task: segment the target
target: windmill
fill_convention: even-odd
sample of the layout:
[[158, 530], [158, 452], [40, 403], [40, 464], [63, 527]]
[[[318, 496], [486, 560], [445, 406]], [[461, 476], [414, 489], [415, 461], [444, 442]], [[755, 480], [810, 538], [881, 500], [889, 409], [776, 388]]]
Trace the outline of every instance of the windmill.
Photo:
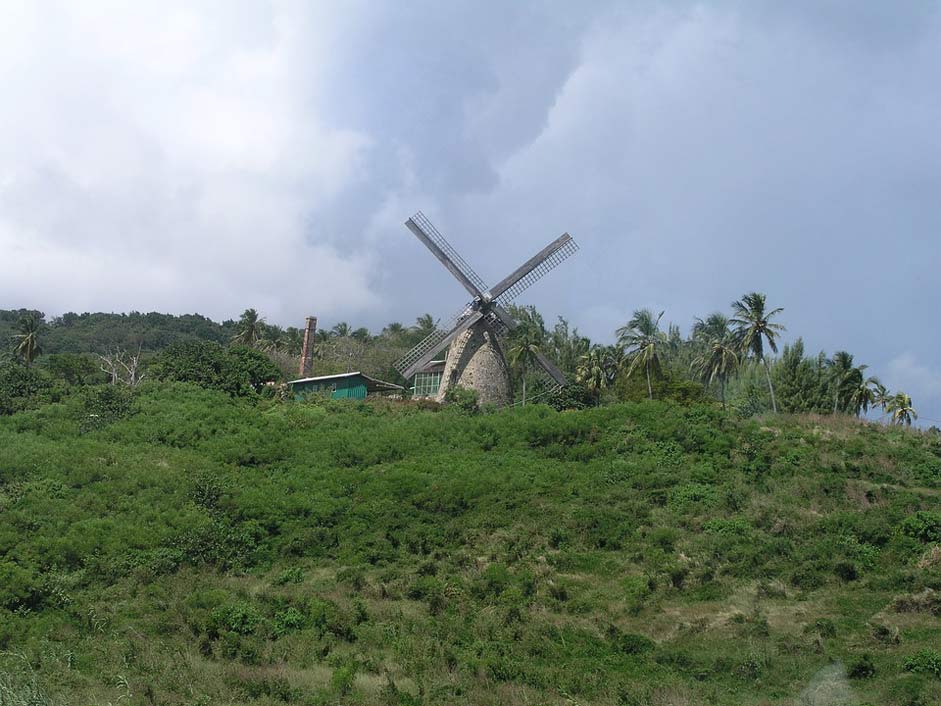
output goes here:
[[[578, 246], [568, 233], [563, 234], [490, 289], [483, 281], [422, 213], [418, 212], [404, 223], [472, 296], [471, 301], [419, 343], [394, 365], [407, 380], [428, 365], [440, 351], [451, 345], [437, 398], [441, 400], [452, 385], [477, 390], [481, 404], [507, 405], [511, 398], [509, 371], [504, 352], [499, 339], [518, 325], [505, 307], [533, 284], [578, 250]], [[564, 374], [540, 351], [536, 356], [542, 374], [558, 385], [565, 384]]]

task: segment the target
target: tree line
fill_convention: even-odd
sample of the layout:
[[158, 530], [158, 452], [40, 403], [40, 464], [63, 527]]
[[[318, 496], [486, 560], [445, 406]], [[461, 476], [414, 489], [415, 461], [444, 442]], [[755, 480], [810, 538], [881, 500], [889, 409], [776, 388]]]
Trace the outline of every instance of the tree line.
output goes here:
[[664, 332], [660, 326], [664, 311], [656, 315], [649, 309], [637, 309], [630, 320], [616, 331], [617, 341], [613, 346], [593, 345], [579, 357], [575, 370], [575, 380], [586, 387], [597, 402], [622, 377], [643, 376], [648, 398], [655, 398], [654, 381], [681, 378], [697, 382], [724, 405], [731, 404], [744, 413], [772, 412], [850, 414], [858, 417], [872, 410], [881, 410], [892, 423], [910, 425], [918, 417], [910, 396], [902, 391], [891, 393], [877, 377], [868, 374], [868, 366], [856, 364], [853, 355], [846, 351], [838, 351], [829, 359], [823, 352], [813, 357], [806, 357], [802, 338], [785, 347], [778, 357], [780, 337], [786, 328], [778, 321], [783, 308], [769, 308], [764, 293], [752, 292], [731, 303], [731, 316], [718, 311], [703, 319], [696, 319], [689, 337], [684, 339], [674, 324]]
[[[660, 397], [691, 401], [711, 397], [744, 415], [777, 412], [863, 415], [879, 409], [891, 423], [909, 425], [918, 417], [908, 393], [891, 392], [847, 351], [806, 356], [802, 338], [780, 348], [782, 308], [769, 308], [764, 293], [751, 292], [732, 303], [729, 314], [717, 312], [694, 322], [687, 337], [675, 323], [662, 328], [663, 313], [644, 308], [636, 310], [630, 320], [616, 330], [614, 344], [593, 343], [561, 316], [550, 328], [535, 307], [509, 307], [518, 324], [504, 340], [518, 404], [560, 395], [540, 372], [536, 357], [542, 353], [553, 359], [571, 382], [561, 394], [568, 404], [602, 404], [613, 401]], [[304, 330], [269, 323], [252, 307], [236, 319], [218, 324], [200, 315], [130, 314], [67, 314], [47, 322], [40, 311], [0, 311], [0, 334], [9, 336], [12, 356], [29, 370], [38, 360], [44, 373], [72, 384], [140, 383], [165, 349], [188, 362], [168, 365], [163, 355], [163, 370], [194, 371], [200, 360], [218, 370], [231, 368], [225, 356], [230, 358], [239, 377], [225, 383], [229, 389], [257, 388], [262, 382], [296, 377]], [[431, 314], [422, 314], [410, 325], [392, 321], [377, 333], [342, 321], [316, 332], [313, 350], [314, 374], [321, 375], [359, 370], [406, 385], [393, 364], [437, 327]], [[244, 348], [263, 354], [272, 365], [269, 369], [242, 353], [224, 353], [227, 349]], [[53, 351], [44, 355], [49, 340]]]

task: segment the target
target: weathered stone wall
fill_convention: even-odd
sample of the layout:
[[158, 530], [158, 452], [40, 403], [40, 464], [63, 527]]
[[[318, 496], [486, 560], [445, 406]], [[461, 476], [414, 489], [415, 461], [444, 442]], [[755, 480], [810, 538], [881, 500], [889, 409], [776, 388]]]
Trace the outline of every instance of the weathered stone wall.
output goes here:
[[480, 405], [491, 404], [498, 406], [505, 406], [511, 402], [511, 393], [509, 373], [504, 353], [493, 328], [485, 321], [480, 321], [465, 332], [454, 341], [449, 352], [437, 400], [442, 402], [448, 388], [454, 385], [478, 391]]

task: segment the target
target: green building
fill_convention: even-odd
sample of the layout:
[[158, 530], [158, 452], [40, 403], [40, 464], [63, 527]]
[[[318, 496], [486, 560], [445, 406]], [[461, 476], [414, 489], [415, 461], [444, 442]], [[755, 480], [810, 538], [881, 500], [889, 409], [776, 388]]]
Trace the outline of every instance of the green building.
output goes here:
[[288, 382], [295, 399], [300, 399], [309, 394], [317, 394], [328, 395], [333, 399], [363, 399], [369, 396], [401, 396], [404, 391], [402, 386], [376, 379], [357, 371], [346, 373], [298, 379]]

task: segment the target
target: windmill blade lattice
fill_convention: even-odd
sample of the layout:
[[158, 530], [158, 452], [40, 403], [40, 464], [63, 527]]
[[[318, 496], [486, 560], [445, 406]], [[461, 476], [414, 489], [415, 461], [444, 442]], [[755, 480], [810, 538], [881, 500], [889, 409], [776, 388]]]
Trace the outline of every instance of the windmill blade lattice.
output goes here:
[[[545, 247], [489, 290], [483, 281], [426, 217], [420, 211], [406, 221], [406, 226], [472, 296], [472, 300], [445, 324], [436, 326], [435, 330], [394, 365], [404, 377], [410, 378], [423, 370], [438, 352], [456, 341], [446, 360], [436, 398], [441, 399], [450, 387], [467, 385], [480, 393], [480, 403], [502, 405], [509, 404], [512, 399], [511, 373], [501, 346], [495, 337], [501, 337], [518, 325], [502, 306], [508, 304], [579, 249], [569, 233], [565, 233]], [[531, 373], [538, 386], [550, 390], [564, 383], [564, 374], [541, 352]], [[429, 369], [426, 374], [435, 374]]]
[[446, 338], [469, 317], [475, 313], [472, 303], [468, 303], [457, 313], [448, 319], [443, 325], [439, 324], [428, 336], [421, 341], [404, 356], [393, 365], [405, 378], [410, 377], [406, 373], [419, 361], [430, 352], [437, 352], [436, 348], [442, 345]]
[[[545, 384], [551, 387], [559, 387], [565, 383], [565, 376], [546, 355], [540, 352], [536, 355], [539, 366], [537, 372]], [[493, 312], [494, 324], [503, 336], [509, 334], [518, 324], [509, 313], [501, 305], [494, 305]]]
[[[556, 247], [547, 254], [543, 256], [533, 268], [525, 272], [516, 280], [508, 283], [501, 288], [499, 284], [494, 289], [494, 301], [502, 305], [510, 304], [522, 293], [560, 264], [578, 251], [578, 244], [566, 233], [557, 243]], [[499, 287], [503, 291], [496, 291]]]
[[410, 218], [428, 238], [455, 264], [464, 276], [481, 292], [487, 291], [487, 287], [480, 276], [470, 266], [427, 218], [423, 212], [419, 211]]

